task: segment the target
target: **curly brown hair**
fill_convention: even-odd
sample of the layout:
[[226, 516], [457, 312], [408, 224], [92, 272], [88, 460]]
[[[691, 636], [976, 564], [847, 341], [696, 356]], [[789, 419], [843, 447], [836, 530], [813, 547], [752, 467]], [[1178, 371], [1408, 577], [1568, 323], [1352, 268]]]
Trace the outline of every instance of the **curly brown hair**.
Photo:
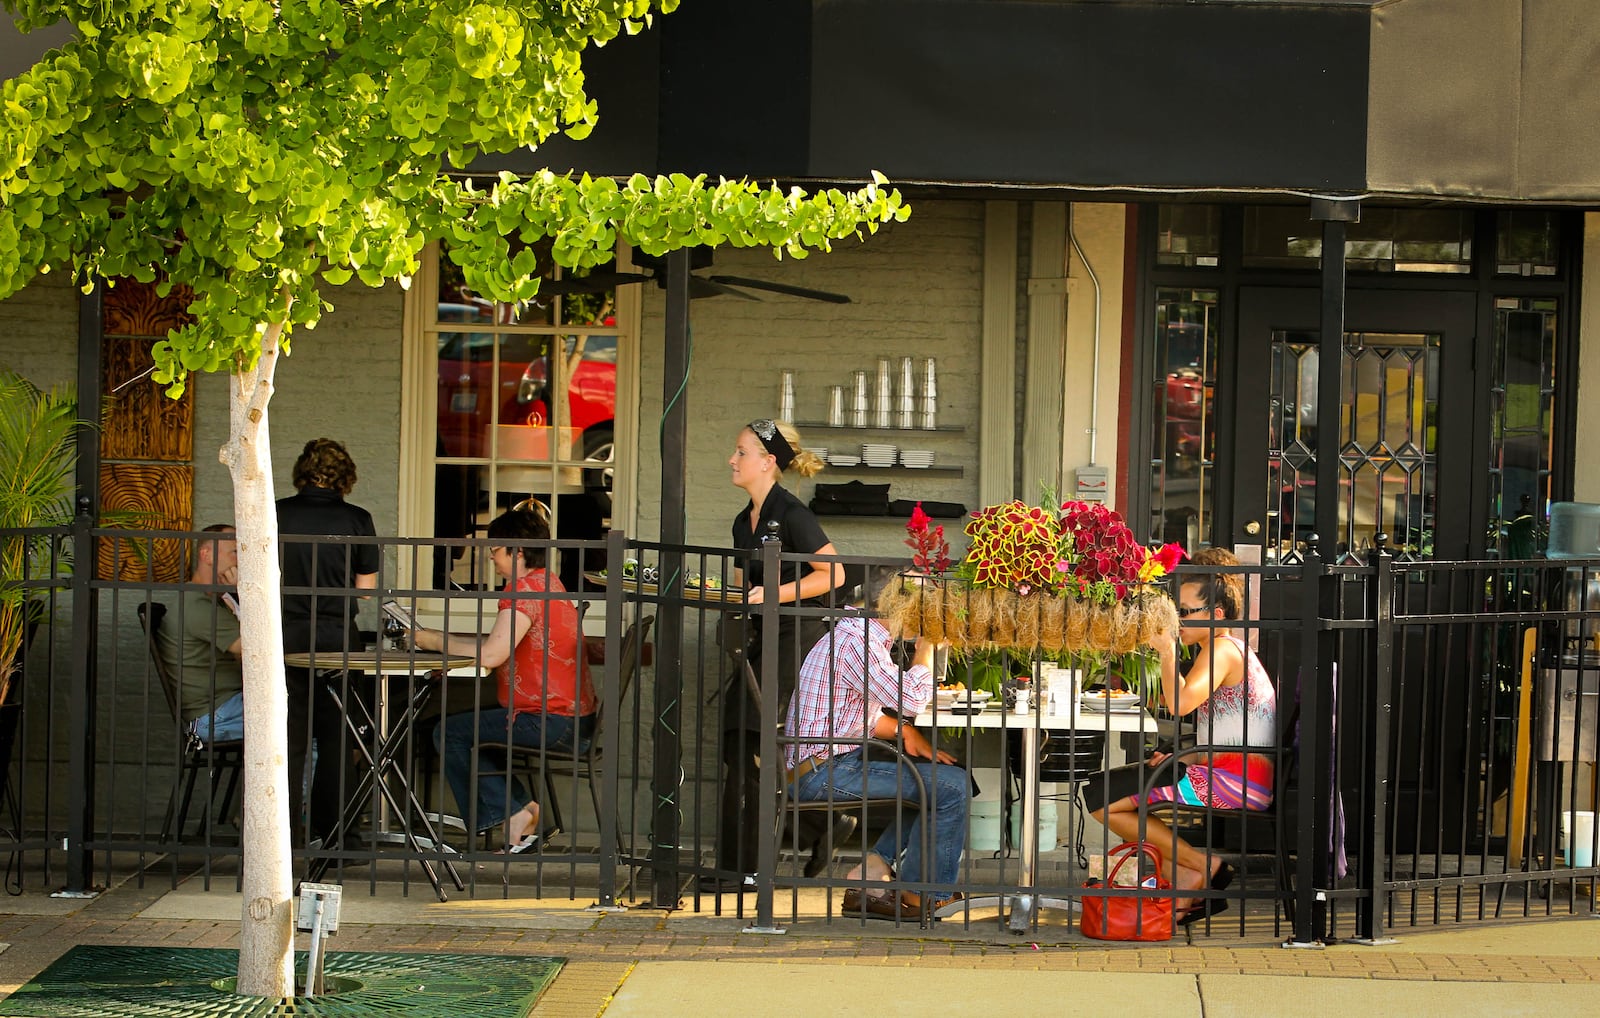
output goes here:
[[[1229, 619], [1241, 619], [1244, 602], [1244, 578], [1240, 572], [1218, 572], [1203, 575], [1189, 574], [1182, 576], [1182, 585], [1198, 585], [1206, 605], [1219, 605], [1223, 608], [1225, 617]], [[1237, 567], [1242, 564], [1231, 551], [1216, 545], [1197, 549], [1189, 559], [1193, 565], [1217, 568]]]
[[311, 440], [306, 443], [293, 469], [292, 482], [297, 490], [310, 486], [332, 490], [343, 496], [349, 495], [357, 482], [357, 471], [353, 460], [341, 443], [325, 437]]

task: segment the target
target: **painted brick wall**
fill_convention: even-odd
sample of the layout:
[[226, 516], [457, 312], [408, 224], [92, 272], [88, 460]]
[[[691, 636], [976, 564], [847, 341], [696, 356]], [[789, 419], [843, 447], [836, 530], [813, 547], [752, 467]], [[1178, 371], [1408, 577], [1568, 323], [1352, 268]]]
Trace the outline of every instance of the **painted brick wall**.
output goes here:
[[[326, 293], [334, 308], [313, 331], [299, 330], [291, 339], [291, 354], [281, 359], [276, 374], [276, 389], [269, 408], [275, 483], [279, 498], [293, 493], [291, 470], [306, 440], [324, 436], [343, 442], [357, 464], [358, 483], [350, 499], [372, 511], [379, 534], [395, 534], [397, 525], [402, 307], [403, 293], [396, 285], [377, 291], [355, 283]], [[212, 374], [196, 378], [196, 522], [232, 521], [231, 480], [216, 456], [228, 435], [228, 377]]]
[[12, 369], [42, 388], [76, 381], [78, 310], [79, 292], [62, 273], [41, 277], [0, 304], [0, 366]]
[[[781, 370], [796, 371], [796, 419], [804, 421], [826, 420], [829, 385], [845, 384], [848, 401], [853, 370], [875, 372], [877, 356], [899, 357], [937, 357], [941, 423], [966, 425], [966, 432], [896, 436], [801, 428], [805, 445], [844, 449], [871, 440], [935, 450], [937, 463], [966, 465], [963, 477], [923, 476], [913, 471], [869, 472], [824, 471], [816, 480], [891, 482], [891, 496], [974, 503], [981, 290], [983, 205], [976, 202], [919, 202], [909, 222], [893, 225], [861, 243], [840, 242], [832, 253], [779, 262], [763, 251], [718, 250], [711, 271], [773, 280], [850, 294], [857, 302], [841, 306], [774, 295], [758, 304], [727, 297], [694, 301], [690, 307], [693, 349], [688, 390], [688, 541], [726, 546], [731, 520], [743, 504], [743, 494], [729, 484], [726, 462], [740, 427], [751, 419], [777, 415]], [[648, 288], [642, 333], [642, 394], [639, 496], [641, 533], [654, 537], [659, 533], [659, 422], [662, 411], [663, 294]], [[848, 553], [897, 553], [905, 536], [895, 521], [829, 518], [824, 523], [836, 545]], [[809, 500], [812, 484], [791, 475], [786, 485]]]

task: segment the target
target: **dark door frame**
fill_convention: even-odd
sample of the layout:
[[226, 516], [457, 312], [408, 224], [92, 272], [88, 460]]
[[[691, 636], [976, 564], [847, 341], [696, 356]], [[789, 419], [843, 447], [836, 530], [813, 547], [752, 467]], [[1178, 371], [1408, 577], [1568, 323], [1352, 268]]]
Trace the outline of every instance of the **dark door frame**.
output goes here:
[[[1491, 419], [1487, 381], [1478, 377], [1493, 353], [1496, 297], [1552, 297], [1561, 301], [1555, 348], [1557, 384], [1552, 425], [1551, 500], [1571, 499], [1574, 488], [1577, 379], [1584, 223], [1582, 210], [1556, 209], [1560, 231], [1559, 266], [1554, 276], [1514, 277], [1495, 273], [1498, 209], [1478, 207], [1474, 216], [1472, 272], [1460, 274], [1351, 272], [1347, 281], [1347, 298], [1359, 303], [1365, 294], [1424, 292], [1473, 294], [1477, 320], [1473, 373], [1471, 471], [1487, 474]], [[1153, 344], [1156, 292], [1167, 287], [1216, 290], [1218, 294], [1219, 349], [1216, 406], [1232, 407], [1239, 396], [1236, 372], [1239, 327], [1239, 292], [1242, 287], [1318, 288], [1317, 270], [1242, 269], [1244, 203], [1220, 204], [1220, 248], [1217, 267], [1187, 268], [1155, 265], [1158, 206], [1151, 202], [1135, 207], [1133, 294], [1123, 353], [1132, 385], [1128, 394], [1128, 450], [1120, 458], [1123, 474], [1117, 484], [1127, 492], [1123, 513], [1141, 539], [1151, 538], [1149, 488], [1133, 481], [1150, 473], [1150, 450], [1154, 447]], [[1468, 512], [1468, 556], [1483, 557], [1490, 514], [1486, 498], [1475, 498]], [[1231, 469], [1219, 456], [1215, 481], [1219, 537], [1226, 535], [1224, 498], [1232, 486]], [[1217, 450], [1236, 447], [1234, 414], [1223, 412], [1217, 421]]]

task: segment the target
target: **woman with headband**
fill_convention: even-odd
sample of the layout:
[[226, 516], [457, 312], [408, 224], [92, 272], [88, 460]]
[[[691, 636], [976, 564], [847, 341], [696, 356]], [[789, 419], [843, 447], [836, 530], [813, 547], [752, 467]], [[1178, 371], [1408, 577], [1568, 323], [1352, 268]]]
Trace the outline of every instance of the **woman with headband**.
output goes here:
[[[804, 478], [816, 475], [824, 465], [819, 456], [802, 448], [798, 434], [790, 424], [758, 419], [740, 431], [729, 463], [732, 483], [749, 494], [749, 502], [732, 522], [733, 548], [747, 553], [742, 578], [748, 604], [760, 605], [768, 595], [759, 555], [764, 539], [777, 539], [783, 553], [830, 556], [838, 554], [813, 513], [779, 482], [787, 469]], [[728, 769], [718, 818], [717, 868], [740, 875], [731, 882], [708, 877], [701, 885], [707, 891], [752, 889], [744, 877], [756, 870], [760, 785], [759, 762], [761, 707], [747, 693], [741, 662], [723, 691], [723, 761]], [[783, 562], [777, 601], [820, 606], [828, 603], [826, 595], [844, 582], [844, 568], [838, 563], [818, 560]], [[820, 619], [782, 620], [776, 653], [780, 704], [787, 703], [794, 689], [800, 656], [824, 635], [825, 623]], [[759, 676], [763, 652], [758, 624], [752, 624], [747, 653]]]

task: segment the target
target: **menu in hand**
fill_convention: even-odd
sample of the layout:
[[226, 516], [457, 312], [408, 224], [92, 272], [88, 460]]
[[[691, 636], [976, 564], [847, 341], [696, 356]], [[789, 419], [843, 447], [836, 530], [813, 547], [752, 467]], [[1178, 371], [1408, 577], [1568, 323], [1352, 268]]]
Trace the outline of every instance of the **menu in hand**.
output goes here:
[[385, 631], [396, 625], [408, 631], [416, 629], [417, 625], [415, 619], [408, 610], [393, 600], [383, 602], [382, 609]]

